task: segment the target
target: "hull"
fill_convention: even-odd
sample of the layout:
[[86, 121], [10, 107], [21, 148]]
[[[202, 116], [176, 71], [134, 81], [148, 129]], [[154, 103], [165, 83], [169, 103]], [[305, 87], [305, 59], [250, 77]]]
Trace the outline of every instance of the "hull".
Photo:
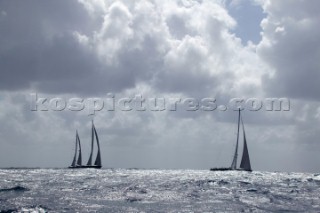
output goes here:
[[232, 169], [230, 167], [226, 168], [222, 167], [223, 168], [211, 168], [210, 171], [231, 171]]
[[102, 166], [98, 166], [92, 165], [94, 166], [71, 166], [67, 168], [72, 169], [83, 169], [90, 168], [97, 169], [101, 169]]
[[224, 167], [220, 168], [211, 168], [210, 171], [243, 171], [252, 172], [252, 170], [245, 170], [240, 168], [238, 169], [233, 169], [229, 167], [225, 168]]

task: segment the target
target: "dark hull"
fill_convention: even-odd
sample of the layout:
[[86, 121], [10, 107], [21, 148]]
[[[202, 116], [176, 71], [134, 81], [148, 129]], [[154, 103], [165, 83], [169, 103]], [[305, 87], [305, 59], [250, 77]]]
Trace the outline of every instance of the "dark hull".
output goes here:
[[210, 171], [245, 171], [252, 172], [252, 170], [245, 170], [240, 168], [238, 169], [233, 169], [229, 167], [227, 168], [222, 168], [224, 167], [220, 168], [211, 168]]
[[72, 169], [83, 169], [90, 168], [97, 169], [101, 169], [102, 166], [98, 166], [92, 165], [94, 166], [71, 166], [67, 168]]
[[210, 171], [230, 171], [233, 169], [229, 168], [211, 168]]

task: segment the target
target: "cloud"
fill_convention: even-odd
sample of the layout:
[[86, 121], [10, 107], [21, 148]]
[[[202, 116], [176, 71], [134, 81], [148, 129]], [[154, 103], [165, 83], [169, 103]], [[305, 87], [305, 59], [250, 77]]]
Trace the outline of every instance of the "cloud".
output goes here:
[[320, 23], [320, 17], [316, 10], [320, 4], [318, 1], [310, 1], [306, 3], [302, 1], [267, 1], [263, 3], [263, 8], [267, 16], [261, 23], [263, 30], [263, 37], [258, 47], [258, 53], [270, 66], [274, 71], [265, 76], [265, 86], [270, 93], [300, 99], [306, 99], [319, 100], [319, 85], [318, 80], [320, 77], [318, 58], [320, 57], [320, 48], [318, 40], [320, 33], [318, 27]]
[[[181, 2], [159, 1], [150, 2], [144, 1], [131, 2], [119, 1], [104, 3], [97, 1], [79, 1], [82, 3], [70, 2], [67, 8], [61, 3], [54, 4], [53, 9], [63, 8], [58, 16], [48, 11], [50, 5], [34, 2], [35, 6], [32, 15], [28, 9], [19, 11], [13, 9], [15, 3], [3, 3], [3, 8], [7, 15], [3, 19], [1, 24], [4, 33], [1, 39], [5, 44], [0, 53], [1, 57], [0, 66], [2, 70], [1, 89], [6, 90], [33, 89], [41, 92], [52, 93], [102, 94], [108, 91], [116, 92], [135, 87], [139, 82], [144, 82], [166, 92], [180, 92], [194, 94], [196, 85], [198, 94], [204, 94], [208, 91], [223, 91], [222, 84], [226, 84], [223, 79], [228, 78], [228, 84], [234, 84], [237, 80], [232, 67], [231, 61], [247, 64], [236, 52], [239, 50], [254, 54], [253, 49], [243, 49], [239, 39], [232, 35], [229, 31], [237, 24], [228, 14], [222, 4], [208, 1]], [[246, 84], [256, 86], [258, 81], [242, 81]], [[251, 79], [260, 75], [255, 73]], [[96, 14], [100, 14], [101, 18], [97, 18]]]
[[66, 77], [75, 76], [75, 72], [84, 64], [80, 64], [86, 55], [79, 45], [77, 45], [75, 39], [71, 35], [74, 30], [78, 30], [81, 32], [89, 31], [91, 25], [86, 15], [86, 11], [73, 0], [67, 3], [55, 2], [57, 3], [37, 1], [20, 3], [12, 1], [1, 1], [1, 7], [6, 14], [1, 20], [0, 39], [2, 48], [0, 52], [1, 84], [1, 89], [6, 90], [14, 90], [30, 88], [41, 81], [57, 81], [66, 76]]

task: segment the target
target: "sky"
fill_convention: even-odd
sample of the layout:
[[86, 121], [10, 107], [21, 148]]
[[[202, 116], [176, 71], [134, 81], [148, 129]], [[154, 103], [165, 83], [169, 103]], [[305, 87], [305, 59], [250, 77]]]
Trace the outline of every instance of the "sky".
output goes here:
[[[235, 148], [237, 133], [237, 112], [234, 107], [220, 108], [236, 98], [246, 100], [261, 100], [264, 105], [260, 110], [247, 104], [243, 107], [242, 116], [253, 170], [264, 171], [319, 172], [320, 168], [320, 104], [320, 62], [320, 29], [320, 2], [316, 0], [172, 0], [75, 0], [65, 1], [33, 0], [27, 1], [1, 0], [0, 8], [0, 167], [66, 167], [71, 164], [75, 147], [75, 133], [78, 129], [82, 146], [84, 162], [88, 158], [90, 148], [91, 120], [93, 119], [100, 139], [103, 167], [111, 168], [208, 169], [212, 167], [230, 166]], [[202, 100], [215, 99], [218, 108], [210, 110], [191, 107], [194, 103], [186, 102], [174, 104], [173, 100]], [[290, 109], [268, 110], [264, 107], [269, 98], [282, 98], [289, 101]], [[83, 110], [71, 110], [67, 107], [74, 98], [83, 99]], [[172, 103], [164, 110], [155, 110], [150, 107], [155, 97], [159, 102]], [[146, 99], [144, 109], [131, 106], [139, 97]], [[115, 110], [110, 108], [114, 99]], [[242, 147], [240, 139], [240, 157]], [[48, 99], [42, 104], [44, 98]]]

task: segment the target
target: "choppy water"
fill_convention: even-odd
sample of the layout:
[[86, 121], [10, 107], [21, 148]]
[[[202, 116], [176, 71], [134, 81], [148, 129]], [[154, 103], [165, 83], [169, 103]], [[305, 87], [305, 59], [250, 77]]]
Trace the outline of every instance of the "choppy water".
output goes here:
[[108, 212], [320, 212], [320, 174], [291, 173], [247, 172], [238, 172], [234, 171], [218, 172], [187, 170], [118, 170], [104, 169], [100, 170], [88, 169], [71, 170], [65, 169], [14, 169], [6, 170], [2, 169], [0, 173], [0, 212]]

